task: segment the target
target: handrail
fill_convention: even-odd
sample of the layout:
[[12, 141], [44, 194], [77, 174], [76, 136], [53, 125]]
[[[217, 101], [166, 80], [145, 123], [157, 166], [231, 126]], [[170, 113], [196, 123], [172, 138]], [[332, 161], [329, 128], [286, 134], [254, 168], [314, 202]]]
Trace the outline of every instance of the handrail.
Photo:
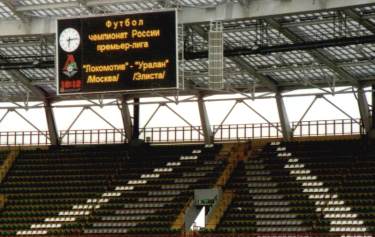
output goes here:
[[0, 183], [1, 183], [13, 165], [14, 162], [19, 154], [19, 152], [18, 148], [16, 148], [9, 151], [9, 152], [4, 160], [2, 165], [0, 165]]
[[[330, 136], [353, 135], [365, 134], [360, 119], [338, 119], [336, 120], [321, 120], [294, 122], [291, 123], [294, 137]], [[242, 141], [252, 139], [282, 138], [280, 123], [255, 123], [253, 124], [232, 124], [216, 125], [212, 126], [212, 131], [217, 131], [214, 136], [215, 142], [236, 141]], [[202, 129], [200, 126], [183, 126], [181, 127], [147, 127], [141, 129], [140, 138], [151, 143], [200, 143], [204, 141]], [[64, 145], [93, 144], [113, 144], [126, 142], [125, 133], [124, 129], [98, 129], [94, 130], [81, 130], [59, 131], [61, 142]], [[0, 132], [0, 146], [11, 146], [18, 145], [22, 146], [35, 145], [50, 145], [48, 132], [42, 131], [8, 131], [4, 132]]]
[[0, 209], [1, 211], [4, 207], [7, 200], [6, 196], [4, 194], [0, 194]]

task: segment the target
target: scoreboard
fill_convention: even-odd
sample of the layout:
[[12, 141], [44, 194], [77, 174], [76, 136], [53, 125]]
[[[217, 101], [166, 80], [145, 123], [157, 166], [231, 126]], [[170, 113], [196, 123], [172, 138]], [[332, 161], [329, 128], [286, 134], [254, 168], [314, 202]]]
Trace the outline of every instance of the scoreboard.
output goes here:
[[177, 23], [176, 10], [140, 13], [120, 15], [100, 16], [81, 18], [66, 18], [57, 20], [56, 50], [57, 88], [58, 94], [74, 94], [108, 92], [139, 90], [177, 88]]

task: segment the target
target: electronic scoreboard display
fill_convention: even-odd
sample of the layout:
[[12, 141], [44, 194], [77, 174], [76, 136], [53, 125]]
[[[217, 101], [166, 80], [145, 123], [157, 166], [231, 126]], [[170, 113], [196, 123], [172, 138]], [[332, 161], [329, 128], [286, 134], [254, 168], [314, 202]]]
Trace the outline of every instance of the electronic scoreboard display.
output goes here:
[[57, 75], [57, 90], [59, 94], [93, 93], [138, 90], [177, 88], [177, 23], [176, 10], [166, 11], [104, 16], [98, 16], [83, 18], [66, 18], [57, 20], [57, 35], [56, 39], [57, 49], [56, 59]]

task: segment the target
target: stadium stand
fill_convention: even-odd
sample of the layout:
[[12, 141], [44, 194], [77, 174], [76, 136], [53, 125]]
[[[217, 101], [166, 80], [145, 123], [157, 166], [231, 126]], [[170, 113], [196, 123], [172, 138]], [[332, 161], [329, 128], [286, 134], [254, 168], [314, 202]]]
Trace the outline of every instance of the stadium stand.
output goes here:
[[[309, 199], [314, 200], [316, 211], [325, 222], [330, 222], [330, 232], [372, 232], [374, 229], [374, 186], [373, 173], [374, 175], [373, 145], [358, 140], [356, 141], [309, 142], [299, 143], [291, 143], [285, 144], [286, 151], [291, 152], [294, 158], [288, 158], [285, 166], [300, 184], [303, 188], [303, 192], [309, 194]], [[303, 173], [310, 173], [307, 175], [301, 173]]]
[[375, 237], [375, 0], [36, 0], [0, 0], [0, 237], [279, 237]]
[[372, 146], [361, 140], [351, 140], [347, 141], [299, 142], [280, 143], [273, 142], [265, 146], [262, 152], [247, 160], [239, 163], [226, 188], [234, 190], [236, 194], [231, 204], [221, 221], [216, 231], [221, 232], [274, 232], [281, 233], [290, 232], [326, 234], [331, 233], [364, 233], [359, 236], [364, 236], [374, 231], [374, 211], [373, 150]]
[[311, 231], [312, 223], [316, 219], [314, 215], [313, 205], [302, 192], [302, 190], [296, 182], [288, 175], [288, 171], [283, 168], [285, 161], [275, 159], [269, 152], [267, 148], [257, 156], [245, 161], [240, 161], [227, 187], [232, 190], [235, 190], [236, 194], [228, 210], [224, 216], [217, 230], [221, 232], [280, 232], [291, 231], [296, 232], [301, 231]]
[[247, 144], [228, 144], [211, 146], [195, 145], [154, 146], [106, 145], [52, 148], [21, 151], [0, 187], [7, 200], [5, 206], [0, 212], [0, 236], [27, 235], [80, 235], [123, 234], [177, 234], [184, 230], [184, 210], [191, 203], [194, 196], [194, 190], [217, 187], [222, 187], [224, 191], [212, 218], [207, 221], [207, 228], [200, 233], [207, 235], [207, 231], [217, 233], [237, 233], [260, 234], [289, 233], [294, 234], [315, 233], [310, 236], [342, 236], [342, 233], [350, 233], [354, 236], [369, 236], [374, 230], [375, 203], [374, 176], [374, 145], [364, 140], [351, 140], [288, 142], [268, 142], [263, 148], [253, 144], [251, 150]]
[[194, 189], [210, 188], [214, 185], [224, 166], [223, 160], [214, 160], [216, 152], [198, 147], [169, 147], [147, 150], [142, 154], [137, 154], [137, 159], [133, 159], [120, 173], [112, 183], [110, 189], [118, 191], [126, 190], [126, 195], [119, 197], [115, 196], [112, 200], [97, 211], [93, 217], [93, 222], [84, 231], [84, 233], [94, 234], [111, 233], [127, 233], [131, 232], [140, 233], [167, 233], [175, 230], [170, 228], [182, 208], [192, 199]]
[[0, 213], [0, 231], [2, 236], [15, 235], [77, 234], [84, 233], [113, 233], [170, 231], [170, 227], [182, 208], [188, 200], [192, 198], [192, 189], [208, 187], [214, 185], [224, 166], [224, 161], [215, 159], [219, 146], [208, 148], [201, 146], [176, 146], [156, 147], [144, 146], [136, 148], [125, 145], [78, 147], [69, 147], [57, 149], [26, 151], [22, 151], [0, 188], [8, 199], [5, 207]]

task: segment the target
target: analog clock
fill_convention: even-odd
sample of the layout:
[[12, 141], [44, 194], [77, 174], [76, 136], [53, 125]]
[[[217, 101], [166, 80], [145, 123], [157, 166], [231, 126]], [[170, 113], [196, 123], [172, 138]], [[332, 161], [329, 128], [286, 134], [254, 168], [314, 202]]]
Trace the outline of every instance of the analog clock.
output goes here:
[[79, 47], [81, 39], [79, 33], [76, 29], [72, 28], [66, 28], [60, 33], [59, 40], [59, 44], [62, 49], [66, 52], [70, 53], [75, 51]]

